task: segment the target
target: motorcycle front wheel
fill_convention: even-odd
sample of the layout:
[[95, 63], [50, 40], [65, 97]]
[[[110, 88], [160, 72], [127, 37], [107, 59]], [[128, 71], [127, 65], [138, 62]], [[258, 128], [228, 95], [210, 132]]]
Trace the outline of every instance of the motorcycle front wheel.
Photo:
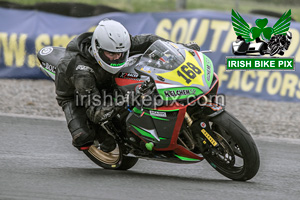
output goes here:
[[220, 114], [210, 119], [211, 127], [219, 145], [216, 147], [211, 146], [207, 151], [202, 153], [207, 162], [220, 173], [229, 178], [233, 180], [241, 181], [245, 181], [251, 179], [257, 174], [260, 164], [259, 152], [253, 139], [245, 127], [241, 124], [242, 123], [230, 114], [225, 111]]
[[90, 149], [82, 151], [94, 162], [94, 163], [101, 167], [105, 169], [124, 170], [130, 169], [132, 167], [137, 163], [138, 159], [138, 158], [133, 157], [129, 157], [125, 155], [124, 156], [121, 147], [120, 149], [118, 143], [115, 149], [111, 152], [108, 153], [104, 152], [100, 149], [100, 145], [98, 141], [96, 140], [95, 140], [93, 145], [88, 148]]

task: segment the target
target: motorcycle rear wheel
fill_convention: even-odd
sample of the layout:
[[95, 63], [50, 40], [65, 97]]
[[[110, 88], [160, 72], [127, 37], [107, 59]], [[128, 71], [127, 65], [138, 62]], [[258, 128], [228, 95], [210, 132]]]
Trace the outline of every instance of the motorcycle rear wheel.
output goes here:
[[204, 157], [210, 165], [223, 175], [233, 180], [242, 181], [250, 180], [252, 178], [257, 174], [260, 164], [259, 152], [253, 139], [245, 127], [241, 123], [240, 121], [230, 114], [225, 111], [210, 120], [212, 122], [211, 127], [216, 136], [217, 140], [220, 145], [219, 147], [211, 147], [208, 152], [203, 152]]
[[105, 169], [124, 170], [130, 169], [131, 168], [137, 163], [138, 159], [138, 158], [133, 157], [129, 157], [125, 155], [123, 155], [122, 150], [119, 146], [119, 145], [111, 152], [107, 153], [100, 150], [99, 142], [96, 139], [93, 145], [87, 150], [82, 151], [96, 164], [101, 167]]

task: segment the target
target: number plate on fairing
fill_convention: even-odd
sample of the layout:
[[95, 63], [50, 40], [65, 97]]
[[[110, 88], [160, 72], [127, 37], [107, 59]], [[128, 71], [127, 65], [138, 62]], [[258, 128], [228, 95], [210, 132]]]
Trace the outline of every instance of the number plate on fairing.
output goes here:
[[164, 73], [157, 73], [156, 75], [172, 81], [177, 82], [185, 86], [197, 85], [204, 86], [203, 82], [203, 78], [204, 72], [202, 68], [199, 65], [197, 61], [189, 52], [185, 50], [186, 57], [184, 62], [182, 64], [172, 71]]

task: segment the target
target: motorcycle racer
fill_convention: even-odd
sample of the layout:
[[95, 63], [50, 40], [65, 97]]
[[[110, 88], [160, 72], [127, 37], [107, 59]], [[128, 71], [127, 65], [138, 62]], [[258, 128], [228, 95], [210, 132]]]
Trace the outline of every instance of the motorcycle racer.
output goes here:
[[[105, 152], [109, 152], [115, 149], [116, 145], [113, 137], [100, 127], [94, 125], [109, 119], [115, 110], [113, 105], [97, 105], [94, 100], [101, 99], [100, 90], [107, 90], [108, 94], [111, 90], [113, 81], [113, 75], [125, 66], [127, 60], [130, 55], [142, 53], [156, 40], [166, 40], [158, 36], [149, 34], [133, 36], [129, 34], [125, 27], [120, 23], [116, 21], [108, 19], [100, 21], [94, 32], [88, 32], [80, 34], [70, 42], [67, 46], [65, 55], [59, 62], [56, 73], [55, 81], [57, 101], [64, 111], [68, 128], [73, 138], [72, 143], [76, 148], [81, 149], [92, 144], [96, 134], [101, 135], [101, 150]], [[187, 47], [197, 50], [200, 50], [199, 46], [194, 43], [187, 45]]]

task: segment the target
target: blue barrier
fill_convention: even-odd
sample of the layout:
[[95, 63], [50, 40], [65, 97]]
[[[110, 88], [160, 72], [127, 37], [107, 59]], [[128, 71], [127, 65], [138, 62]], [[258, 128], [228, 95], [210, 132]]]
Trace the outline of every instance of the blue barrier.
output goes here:
[[[147, 33], [156, 34], [170, 40], [176, 42], [187, 43], [193, 40], [200, 45], [202, 50], [212, 49], [213, 53], [207, 54], [213, 61], [216, 73], [218, 74], [221, 85], [219, 92], [230, 95], [238, 95], [265, 99], [270, 100], [300, 102], [300, 72], [296, 66], [296, 70], [291, 72], [273, 71], [225, 71], [225, 57], [234, 55], [231, 52], [231, 43], [237, 38], [231, 25], [231, 14], [223, 12], [198, 10], [194, 11], [162, 13], [109, 13], [97, 16], [80, 18], [70, 17], [35, 11], [19, 10], [0, 8], [0, 78], [10, 78], [45, 79], [46, 77], [38, 68], [39, 63], [36, 57], [36, 52], [45, 46], [60, 46], [65, 47], [71, 39], [82, 32], [93, 31], [98, 22], [102, 19], [109, 18], [119, 21], [127, 28], [132, 35]], [[284, 56], [294, 56], [296, 65], [300, 63], [300, 50], [299, 46], [300, 34], [300, 23], [292, 22], [290, 28], [293, 35], [291, 46]], [[243, 15], [243, 17], [248, 23], [253, 24], [257, 18], [263, 18], [263, 16]], [[269, 18], [269, 26], [274, 24], [279, 19], [273, 18]]]

